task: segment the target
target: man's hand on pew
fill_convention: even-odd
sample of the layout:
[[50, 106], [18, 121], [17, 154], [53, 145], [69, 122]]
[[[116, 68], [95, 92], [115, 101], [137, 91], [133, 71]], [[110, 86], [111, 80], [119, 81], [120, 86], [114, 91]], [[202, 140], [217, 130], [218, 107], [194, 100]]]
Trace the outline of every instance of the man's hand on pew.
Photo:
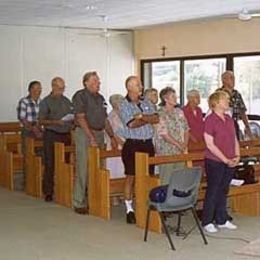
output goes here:
[[39, 126], [34, 126], [33, 125], [32, 130], [34, 134], [37, 139], [42, 139], [43, 135], [42, 131], [37, 127]]
[[90, 145], [93, 147], [98, 147], [98, 145], [94, 136], [93, 136], [91, 137], [90, 138]]

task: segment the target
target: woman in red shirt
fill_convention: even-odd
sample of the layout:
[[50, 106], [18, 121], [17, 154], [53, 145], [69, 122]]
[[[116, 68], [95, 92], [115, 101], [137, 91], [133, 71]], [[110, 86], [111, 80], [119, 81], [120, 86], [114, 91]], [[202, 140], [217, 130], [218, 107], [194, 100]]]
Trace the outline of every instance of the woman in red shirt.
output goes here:
[[234, 168], [238, 163], [240, 159], [240, 155], [239, 144], [235, 132], [234, 121], [229, 115], [224, 114], [229, 108], [229, 97], [227, 93], [223, 91], [218, 91], [209, 96], [209, 106], [213, 112], [206, 118], [205, 123], [204, 137], [206, 145], [205, 160], [205, 166], [207, 178], [207, 187], [203, 211], [202, 224], [207, 232], [214, 233], [218, 231], [217, 227], [220, 228], [232, 229], [233, 230], [237, 228], [237, 226], [228, 221], [228, 217], [226, 207], [227, 195], [229, 190], [229, 186], [233, 176]]

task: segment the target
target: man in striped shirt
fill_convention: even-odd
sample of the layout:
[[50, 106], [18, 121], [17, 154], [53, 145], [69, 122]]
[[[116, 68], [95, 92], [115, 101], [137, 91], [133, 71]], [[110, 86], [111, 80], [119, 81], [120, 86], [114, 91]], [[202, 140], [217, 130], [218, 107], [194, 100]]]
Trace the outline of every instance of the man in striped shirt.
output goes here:
[[[152, 125], [159, 122], [159, 118], [151, 102], [147, 100], [142, 100], [141, 97], [143, 88], [140, 79], [135, 76], [129, 76], [126, 81], [127, 96], [123, 101], [120, 107], [120, 115], [124, 128], [124, 133], [126, 140], [123, 146], [122, 153], [122, 160], [124, 165], [126, 178], [124, 193], [126, 209], [126, 223], [133, 224], [136, 222], [132, 202], [134, 188], [135, 174], [135, 152], [143, 152], [147, 153], [151, 156], [154, 156], [154, 147], [153, 143], [154, 129]], [[153, 175], [153, 167], [150, 167], [149, 172]]]

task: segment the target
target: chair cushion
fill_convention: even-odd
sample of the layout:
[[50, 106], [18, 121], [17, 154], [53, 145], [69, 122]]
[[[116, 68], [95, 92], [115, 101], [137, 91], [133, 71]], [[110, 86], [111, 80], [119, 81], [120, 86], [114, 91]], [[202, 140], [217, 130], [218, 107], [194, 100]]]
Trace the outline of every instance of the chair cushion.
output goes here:
[[167, 193], [168, 185], [161, 185], [163, 186], [158, 186], [152, 189], [149, 194], [149, 197], [152, 202], [161, 203], [165, 202], [167, 195]]

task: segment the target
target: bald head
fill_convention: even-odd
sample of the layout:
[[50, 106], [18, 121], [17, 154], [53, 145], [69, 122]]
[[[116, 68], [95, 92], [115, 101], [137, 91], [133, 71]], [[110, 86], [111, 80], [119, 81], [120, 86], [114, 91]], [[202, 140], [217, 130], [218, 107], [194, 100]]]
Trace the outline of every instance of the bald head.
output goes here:
[[125, 86], [126, 84], [126, 88], [131, 99], [136, 100], [140, 99], [139, 98], [142, 94], [143, 88], [142, 84], [140, 80], [137, 76], [130, 76], [126, 79]]
[[52, 85], [52, 94], [56, 96], [60, 96], [63, 95], [65, 88], [65, 80], [64, 82], [63, 78], [59, 77], [54, 77], [56, 78], [53, 78], [51, 83]]
[[131, 91], [136, 91], [134, 90], [141, 92], [142, 92], [143, 88], [142, 84], [140, 80], [137, 76], [129, 76], [126, 80], [125, 84], [128, 91], [130, 90]]

